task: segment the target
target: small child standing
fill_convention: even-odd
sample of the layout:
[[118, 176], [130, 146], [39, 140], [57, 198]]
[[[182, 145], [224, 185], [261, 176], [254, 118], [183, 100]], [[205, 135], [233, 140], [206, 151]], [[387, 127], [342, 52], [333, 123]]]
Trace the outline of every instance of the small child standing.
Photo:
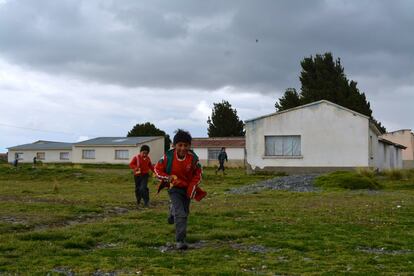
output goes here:
[[154, 168], [148, 155], [150, 151], [150, 147], [147, 145], [143, 145], [140, 149], [140, 153], [133, 157], [129, 165], [133, 171], [135, 184], [135, 194], [137, 202], [137, 208], [140, 204], [142, 198], [144, 201], [144, 207], [149, 207], [149, 191], [148, 186], [149, 172], [152, 171], [154, 172]]
[[192, 137], [187, 131], [178, 129], [173, 139], [173, 148], [167, 152], [155, 166], [155, 173], [159, 179], [170, 186], [168, 193], [171, 201], [170, 214], [168, 221], [170, 224], [175, 223], [176, 237], [176, 248], [182, 250], [189, 248], [186, 242], [187, 224], [187, 220], [189, 213], [191, 199], [201, 200], [207, 193], [198, 187], [202, 176], [202, 170], [197, 155], [190, 149]]

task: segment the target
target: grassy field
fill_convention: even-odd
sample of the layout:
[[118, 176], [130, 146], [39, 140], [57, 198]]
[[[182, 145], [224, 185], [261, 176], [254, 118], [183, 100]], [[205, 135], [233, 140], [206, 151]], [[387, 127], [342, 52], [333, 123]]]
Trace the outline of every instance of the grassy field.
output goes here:
[[[369, 274], [414, 275], [414, 172], [392, 172], [378, 176], [365, 172], [354, 173], [350, 176], [338, 173], [320, 178], [317, 183], [323, 188], [323, 192], [300, 193], [277, 191], [265, 191], [254, 194], [242, 195], [226, 194], [228, 189], [275, 177], [270, 175], [247, 175], [241, 170], [229, 170], [227, 177], [216, 176], [212, 169], [205, 170], [202, 185], [210, 194], [201, 202], [192, 202], [188, 238], [194, 249], [183, 252], [164, 250], [166, 244], [174, 242], [174, 228], [166, 223], [168, 200], [165, 190], [160, 196], [154, 196], [155, 187], [151, 185], [152, 206], [148, 209], [136, 209], [134, 203], [134, 187], [130, 171], [124, 167], [43, 166], [39, 168], [22, 167], [17, 170], [6, 165], [0, 165], [0, 274], [48, 274], [52, 275], [76, 273], [101, 275], [204, 274], [258, 274], [263, 275], [332, 274]], [[376, 190], [355, 190], [359, 178], [373, 186]]]

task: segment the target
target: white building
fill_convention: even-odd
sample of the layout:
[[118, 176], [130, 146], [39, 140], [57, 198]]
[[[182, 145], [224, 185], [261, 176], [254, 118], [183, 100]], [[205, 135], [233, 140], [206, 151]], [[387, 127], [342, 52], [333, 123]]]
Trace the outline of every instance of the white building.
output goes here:
[[383, 134], [381, 137], [388, 140], [405, 146], [407, 148], [402, 151], [403, 167], [406, 168], [414, 168], [414, 133], [410, 130], [412, 129], [403, 129]]
[[148, 145], [150, 148], [150, 153], [149, 155], [153, 164], [161, 158], [164, 153], [164, 136], [154, 136], [152, 137], [100, 137], [88, 140], [73, 144], [73, 163], [91, 163], [95, 164], [99, 163], [118, 164], [128, 164], [134, 155], [138, 154], [142, 145]]
[[66, 143], [40, 140], [33, 143], [16, 146], [8, 148], [8, 162], [11, 163], [17, 158], [19, 162], [26, 163], [32, 163], [35, 156], [37, 161], [48, 163], [70, 163], [72, 160], [72, 143]]
[[404, 165], [402, 157], [402, 152], [406, 147], [381, 137], [379, 137], [376, 146], [376, 154], [375, 163], [374, 167], [381, 170], [388, 169], [399, 169], [404, 168]]
[[20, 163], [32, 163], [35, 156], [37, 161], [41, 161], [45, 163], [92, 163], [97, 164], [101, 163], [116, 164], [128, 164], [134, 155], [138, 154], [141, 146], [145, 144], [150, 147], [150, 157], [153, 163], [157, 162], [164, 153], [164, 136], [155, 136], [153, 137], [100, 137], [76, 143], [66, 143], [47, 141], [38, 141], [30, 144], [26, 144], [8, 148], [8, 162], [12, 163], [17, 157]]
[[228, 162], [225, 163], [225, 166], [232, 167], [245, 167], [245, 137], [217, 137], [213, 138], [192, 138], [192, 147], [194, 151], [198, 156], [200, 160], [200, 163], [204, 166], [218, 166], [218, 155], [220, 152], [222, 147], [225, 147], [228, 158]]
[[320, 172], [338, 170], [347, 170], [359, 167], [370, 167], [382, 169], [402, 167], [401, 150], [405, 147], [384, 139], [379, 139], [380, 132], [367, 116], [325, 100], [316, 102], [263, 116], [246, 121], [246, 145], [248, 169], [257, 170], [270, 170], [290, 172]]

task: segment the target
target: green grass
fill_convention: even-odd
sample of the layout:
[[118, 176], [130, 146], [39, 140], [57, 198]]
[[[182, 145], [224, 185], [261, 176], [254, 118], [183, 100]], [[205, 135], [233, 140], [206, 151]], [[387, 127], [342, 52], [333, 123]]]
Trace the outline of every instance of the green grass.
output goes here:
[[[377, 175], [365, 172], [346, 173], [340, 172], [321, 177], [324, 189], [320, 192], [300, 193], [277, 191], [263, 191], [257, 194], [239, 195], [225, 193], [231, 188], [253, 183], [272, 177], [272, 175], [246, 175], [242, 170], [230, 169], [225, 177], [215, 175], [212, 169], [205, 169], [202, 186], [210, 193], [202, 202], [192, 202], [187, 239], [191, 242], [203, 241], [203, 247], [185, 252], [162, 252], [157, 248], [174, 241], [174, 227], [166, 224], [168, 201], [166, 193], [154, 196], [155, 182], [151, 181], [151, 200], [155, 205], [149, 209], [134, 210], [134, 187], [131, 172], [124, 168], [69, 166], [44, 166], [34, 169], [25, 166], [17, 170], [6, 165], [0, 167], [0, 274], [47, 274], [55, 269], [90, 275], [96, 271], [116, 272], [120, 275], [135, 274], [140, 271], [145, 275], [185, 274], [189, 275], [210, 274], [259, 274], [270, 275], [325, 274], [329, 275], [348, 274], [370, 275], [375, 274], [410, 275], [414, 270], [414, 173], [407, 171], [401, 172], [404, 177], [396, 179], [388, 174]], [[366, 177], [381, 188], [370, 192], [370, 186], [364, 183]], [[252, 245], [260, 245], [268, 251], [262, 253], [249, 250]], [[128, 213], [113, 213], [117, 206], [128, 209]], [[344, 184], [348, 180], [352, 185]]]
[[338, 171], [329, 174], [318, 177], [315, 182], [316, 185], [323, 188], [332, 188], [349, 189], [353, 190], [358, 189], [370, 189], [374, 190], [376, 189], [380, 189], [381, 187], [373, 174], [368, 174], [365, 172], [361, 173], [350, 171]]

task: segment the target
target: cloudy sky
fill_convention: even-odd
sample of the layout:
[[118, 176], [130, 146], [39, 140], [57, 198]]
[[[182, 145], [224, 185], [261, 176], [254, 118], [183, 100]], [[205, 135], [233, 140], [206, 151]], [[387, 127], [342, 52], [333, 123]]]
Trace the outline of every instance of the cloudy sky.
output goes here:
[[178, 127], [190, 130], [194, 136], [206, 136], [206, 121], [214, 102], [227, 100], [236, 108], [242, 120], [273, 112], [276, 99], [289, 87], [299, 88], [300, 60], [308, 56], [329, 51], [336, 57], [340, 57], [348, 78], [357, 81], [360, 90], [366, 93], [376, 118], [390, 130], [414, 127], [414, 1], [315, 0], [291, 1], [186, 1], [166, 0], [162, 1], [108, 0], [0, 0], [0, 153], [7, 147], [39, 140], [76, 141], [97, 136], [125, 136], [134, 124], [149, 121], [171, 134]]

